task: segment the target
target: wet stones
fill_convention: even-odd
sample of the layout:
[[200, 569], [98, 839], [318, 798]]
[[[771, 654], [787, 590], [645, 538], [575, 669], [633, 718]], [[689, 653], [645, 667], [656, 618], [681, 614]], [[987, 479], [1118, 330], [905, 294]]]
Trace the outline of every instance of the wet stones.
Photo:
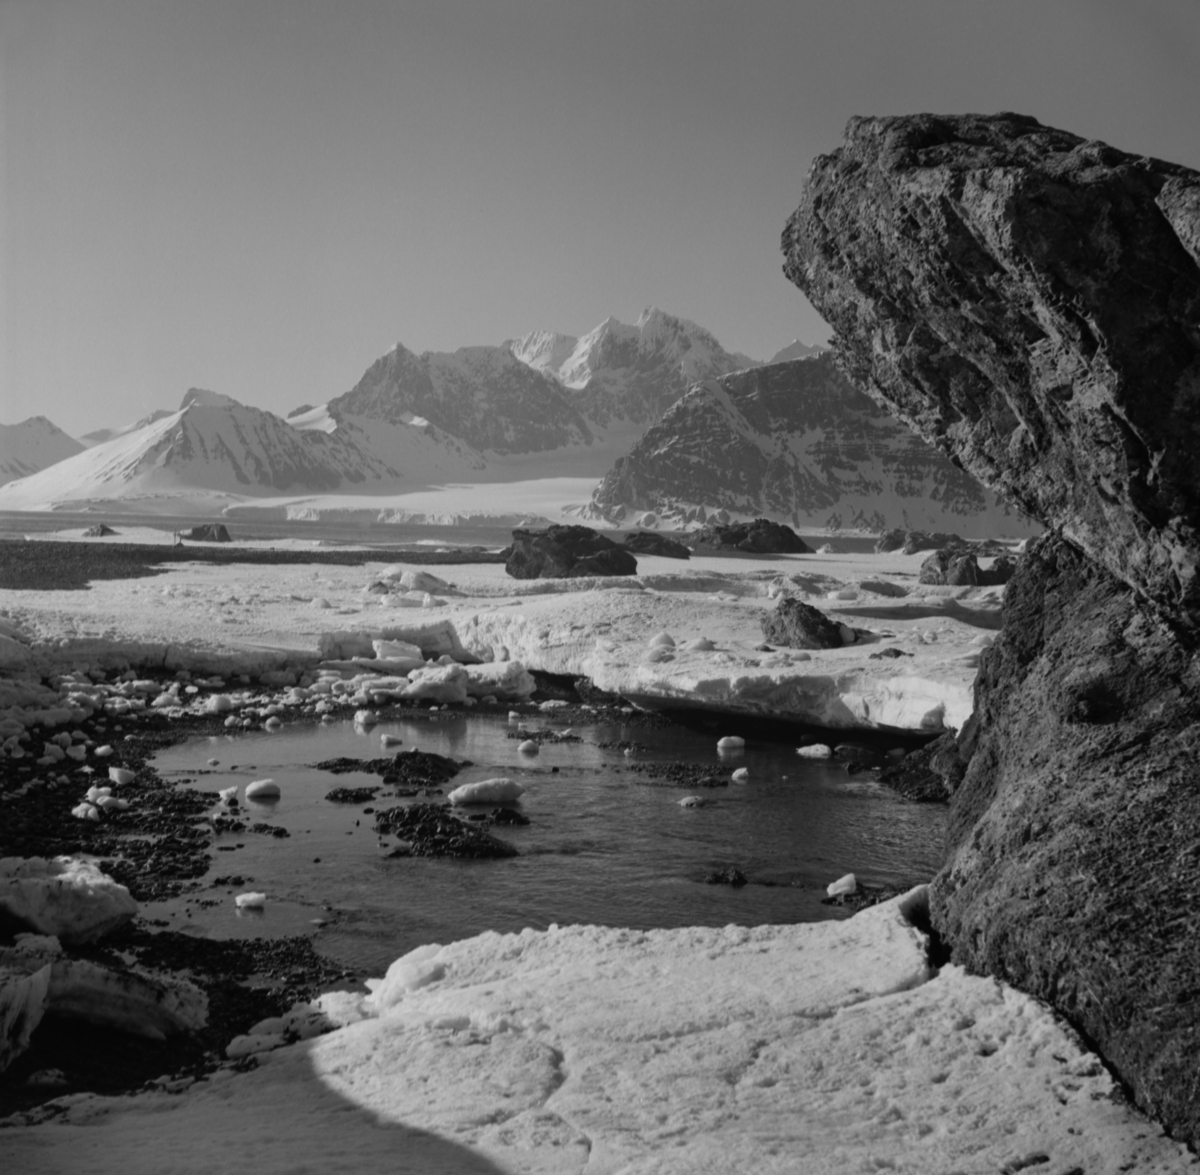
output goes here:
[[468, 859], [504, 858], [520, 855], [515, 847], [457, 818], [448, 807], [422, 803], [388, 809], [376, 813], [375, 832], [397, 836], [404, 843], [387, 855], [393, 857], [411, 856]]
[[341, 804], [354, 804], [367, 803], [373, 801], [379, 789], [378, 787], [362, 787], [358, 788], [338, 787], [325, 794], [325, 799], [331, 802]]

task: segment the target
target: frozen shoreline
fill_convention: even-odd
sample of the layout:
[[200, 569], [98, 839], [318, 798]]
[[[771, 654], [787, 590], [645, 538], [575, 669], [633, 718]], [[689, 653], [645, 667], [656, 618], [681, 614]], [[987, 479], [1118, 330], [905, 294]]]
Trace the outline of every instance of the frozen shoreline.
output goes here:
[[[290, 1171], [310, 1162], [324, 1170], [527, 1171], [845, 1171], [969, 1172], [1020, 1169], [1173, 1172], [1192, 1168], [1193, 1157], [1125, 1103], [1104, 1068], [1043, 1006], [1003, 985], [950, 967], [929, 975], [925, 939], [893, 901], [840, 923], [644, 932], [571, 927], [430, 946], [400, 961], [367, 1007], [353, 995], [334, 1002], [342, 1019], [372, 1013], [325, 1036], [264, 1054], [253, 1073], [226, 1069], [196, 1084], [116, 1099], [75, 1096], [40, 1112], [44, 1122], [0, 1129], [0, 1153], [23, 1172]], [[4, 592], [0, 652], [9, 668], [0, 683], [0, 717], [28, 716], [16, 680], [58, 668], [120, 663], [261, 676], [315, 665], [321, 634], [450, 620], [465, 642], [551, 672], [586, 673], [599, 683], [666, 704], [699, 690], [736, 713], [793, 713], [798, 695], [813, 713], [866, 725], [890, 713], [917, 729], [931, 709], [951, 727], [966, 719], [981, 639], [998, 627], [1002, 589], [914, 589], [921, 556], [815, 555], [764, 559], [639, 560], [639, 581], [512, 581], [496, 566], [421, 567], [453, 583], [444, 604], [411, 609], [382, 605], [367, 589], [382, 567], [178, 565], [147, 579], [96, 582], [88, 592]], [[764, 655], [758, 623], [782, 577], [799, 596], [880, 637], [801, 659], [787, 649]], [[663, 630], [677, 641], [673, 661], [647, 661], [649, 640]], [[891, 661], [869, 660], [885, 643], [913, 655]], [[880, 581], [906, 587], [903, 599], [862, 586]], [[55, 701], [44, 688], [33, 709]], [[699, 637], [713, 649], [684, 647]]]

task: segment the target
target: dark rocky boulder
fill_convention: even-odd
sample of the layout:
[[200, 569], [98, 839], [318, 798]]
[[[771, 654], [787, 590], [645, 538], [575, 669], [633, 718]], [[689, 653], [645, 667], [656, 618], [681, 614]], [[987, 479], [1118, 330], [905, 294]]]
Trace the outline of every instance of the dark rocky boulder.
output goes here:
[[683, 543], [659, 533], [648, 531], [636, 531], [626, 535], [623, 541], [624, 547], [639, 554], [650, 555], [688, 560], [692, 552]]
[[569, 578], [585, 576], [628, 576], [636, 574], [637, 564], [634, 555], [594, 529], [578, 525], [553, 525], [543, 530], [514, 530], [512, 546], [505, 565], [506, 572], [515, 578]]
[[1016, 567], [1016, 560], [1010, 555], [997, 556], [990, 568], [980, 568], [975, 550], [964, 547], [951, 547], [936, 551], [923, 562], [919, 572], [918, 583], [930, 585], [968, 586], [989, 586], [1006, 584], [1012, 577]]
[[119, 533], [106, 524], [100, 523], [83, 531], [83, 537], [105, 537], [115, 535]]
[[811, 549], [788, 525], [759, 518], [748, 523], [714, 524], [703, 527], [690, 535], [688, 541], [693, 551], [700, 553], [707, 551], [728, 551], [733, 550], [756, 554], [813, 553]]
[[1046, 538], [1033, 547], [1008, 589], [1004, 635], [983, 655], [974, 714], [959, 738], [958, 758], [966, 766], [952, 800], [947, 865], [934, 881], [933, 922], [953, 947], [953, 959], [975, 971], [994, 974], [1050, 1002], [1082, 1029], [1131, 1087], [1139, 1104], [1191, 1141], [1200, 1137], [1200, 773], [1200, 660], [1195, 643], [1140, 603], [1134, 591], [1061, 539]]
[[1044, 998], [1082, 1030], [1144, 1107], [1194, 1146], [1200, 1139], [1200, 637], [1200, 482], [1195, 459], [1200, 430], [1200, 173], [1133, 156], [1015, 115], [854, 119], [842, 149], [813, 163], [802, 203], [784, 231], [785, 270], [833, 326], [840, 363], [854, 382], [1051, 530], [1020, 561], [1006, 589], [1004, 632], [982, 655], [973, 714], [953, 747], [930, 752], [929, 768], [953, 786], [946, 863], [932, 886], [931, 918], [957, 962]]
[[801, 204], [784, 229], [785, 273], [807, 294], [835, 330], [838, 359], [853, 382], [1033, 518], [1066, 531], [1087, 554], [1184, 624], [1200, 626], [1200, 483], [1195, 456], [1200, 447], [1200, 172], [1132, 155], [1017, 115], [925, 116], [851, 119], [842, 148], [813, 162]]
[[229, 532], [223, 524], [217, 523], [195, 525], [184, 537], [194, 541], [211, 542], [218, 542], [222, 543], [232, 541]]
[[776, 645], [805, 649], [840, 648], [844, 643], [840, 625], [830, 619], [818, 609], [801, 601], [785, 597], [780, 599], [774, 612], [763, 617], [760, 623], [765, 639]]

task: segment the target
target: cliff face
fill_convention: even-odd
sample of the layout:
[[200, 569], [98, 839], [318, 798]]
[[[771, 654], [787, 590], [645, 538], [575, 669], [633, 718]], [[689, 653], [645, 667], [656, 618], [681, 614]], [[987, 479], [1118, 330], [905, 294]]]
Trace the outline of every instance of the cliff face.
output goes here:
[[1200, 618], [1200, 257], [1200, 175], [1174, 165], [1134, 157], [1015, 115], [854, 119], [842, 149], [813, 163], [801, 205], [784, 231], [785, 270], [835, 328], [838, 360], [858, 386], [1054, 530], [1034, 545], [1008, 586], [1003, 636], [982, 656], [973, 716], [959, 736], [946, 865], [933, 884], [933, 918], [958, 963], [1002, 977], [1052, 1003], [1088, 1034], [1148, 1110], [1193, 1144], [1200, 1140]]
[[918, 432], [1029, 513], [1063, 532], [1109, 571], [1192, 626], [1200, 624], [1197, 518], [1200, 508], [1200, 208], [1200, 174], [1172, 164], [1136, 157], [1015, 115], [946, 117], [925, 116], [853, 119], [842, 149], [813, 162], [804, 201], [784, 230], [785, 273], [811, 297], [834, 328], [839, 359], [851, 379]]
[[607, 518], [626, 518], [630, 510], [649, 510], [668, 519], [700, 506], [812, 526], [882, 530], [890, 527], [949, 530], [968, 535], [1029, 534], [1036, 530], [937, 450], [930, 447], [847, 381], [828, 354], [762, 366], [697, 383], [643, 434], [627, 455], [619, 459], [593, 495], [592, 514]]

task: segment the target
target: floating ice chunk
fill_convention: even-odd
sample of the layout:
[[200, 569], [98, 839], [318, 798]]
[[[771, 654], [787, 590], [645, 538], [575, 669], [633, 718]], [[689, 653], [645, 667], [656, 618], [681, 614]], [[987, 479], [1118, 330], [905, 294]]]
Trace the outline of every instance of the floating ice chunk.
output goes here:
[[251, 782], [245, 789], [245, 798], [250, 799], [266, 799], [279, 798], [281, 794], [280, 786], [271, 778]]
[[708, 638], [703, 637], [687, 642], [684, 646], [685, 650], [696, 651], [712, 651], [715, 647], [714, 642]]
[[858, 592], [851, 588], [844, 588], [834, 590], [829, 592], [827, 598], [832, 600], [853, 601], [858, 600]]
[[225, 720], [224, 725], [227, 728], [231, 728], [239, 725], [240, 720], [236, 716], [232, 715]]
[[266, 894], [261, 892], [246, 892], [235, 896], [235, 905], [240, 909], [247, 908], [264, 908], [266, 900]]
[[270, 1034], [248, 1034], [236, 1036], [226, 1047], [225, 1052], [227, 1058], [234, 1060], [270, 1051], [283, 1046], [286, 1042], [286, 1036], [281, 1032]]
[[711, 801], [699, 796], [692, 795], [684, 797], [678, 801], [678, 806], [685, 808], [698, 808], [710, 805]]
[[719, 750], [731, 750], [744, 748], [745, 744], [745, 739], [739, 736], [725, 736], [718, 740], [717, 746]]
[[858, 887], [856, 878], [853, 873], [848, 873], [827, 886], [827, 895], [831, 897], [846, 894], [852, 894], [856, 892]]
[[511, 802], [518, 799], [526, 789], [514, 780], [504, 777], [490, 779], [462, 785], [451, 791], [447, 798], [451, 804], [458, 805]]
[[367, 709], [360, 709], [354, 713], [354, 723], [361, 726], [370, 726], [375, 724], [378, 720], [374, 711]]
[[649, 643], [652, 648], [674, 648], [676, 643], [668, 633], [664, 631], [659, 633], [653, 637]]
[[733, 782], [742, 783], [749, 781], [749, 773], [748, 769], [743, 767], [735, 770], [732, 774], [731, 778]]
[[508, 721], [511, 723], [516, 723], [520, 721], [522, 716], [518, 711], [508, 711]]
[[233, 700], [228, 694], [213, 694], [206, 700], [204, 708], [206, 713], [213, 714], [227, 712], [233, 709]]
[[86, 819], [94, 821], [99, 821], [101, 817], [100, 809], [92, 804], [85, 801], [81, 803], [71, 810], [71, 815], [78, 819]]
[[134, 781], [135, 775], [133, 771], [124, 768], [116, 767], [110, 767], [108, 773], [109, 778], [114, 784], [121, 785], [132, 783]]
[[219, 790], [218, 794], [221, 802], [227, 804], [237, 799], [238, 788], [237, 784], [229, 787]]
[[381, 744], [384, 748], [399, 746], [403, 744], [403, 740], [399, 736], [387, 733], [382, 733], [380, 737], [381, 739]]
[[206, 761], [208, 766], [215, 767], [219, 765], [219, 760], [215, 758], [210, 758]]
[[86, 757], [86, 747], [78, 744], [66, 748], [65, 753], [67, 756], [77, 761], [83, 761]]
[[88, 789], [85, 798], [90, 802], [94, 803], [103, 797], [110, 796], [112, 791], [111, 787], [103, 787], [95, 785]]
[[538, 743], [533, 740], [524, 740], [518, 747], [518, 752], [523, 754], [534, 755], [538, 754], [540, 749]]
[[278, 716], [272, 715], [263, 723], [264, 729], [271, 730], [279, 729], [283, 726], [283, 722]]
[[991, 635], [985, 634], [980, 634], [973, 638], [970, 643], [972, 646], [981, 647], [989, 647], [994, 643], [994, 639]]
[[97, 805], [107, 811], [116, 810], [125, 810], [129, 808], [129, 802], [123, 799], [111, 796], [104, 796], [97, 801]]
[[820, 759], [830, 758], [832, 754], [832, 750], [827, 744], [814, 744], [796, 748], [797, 755], [807, 758]]

